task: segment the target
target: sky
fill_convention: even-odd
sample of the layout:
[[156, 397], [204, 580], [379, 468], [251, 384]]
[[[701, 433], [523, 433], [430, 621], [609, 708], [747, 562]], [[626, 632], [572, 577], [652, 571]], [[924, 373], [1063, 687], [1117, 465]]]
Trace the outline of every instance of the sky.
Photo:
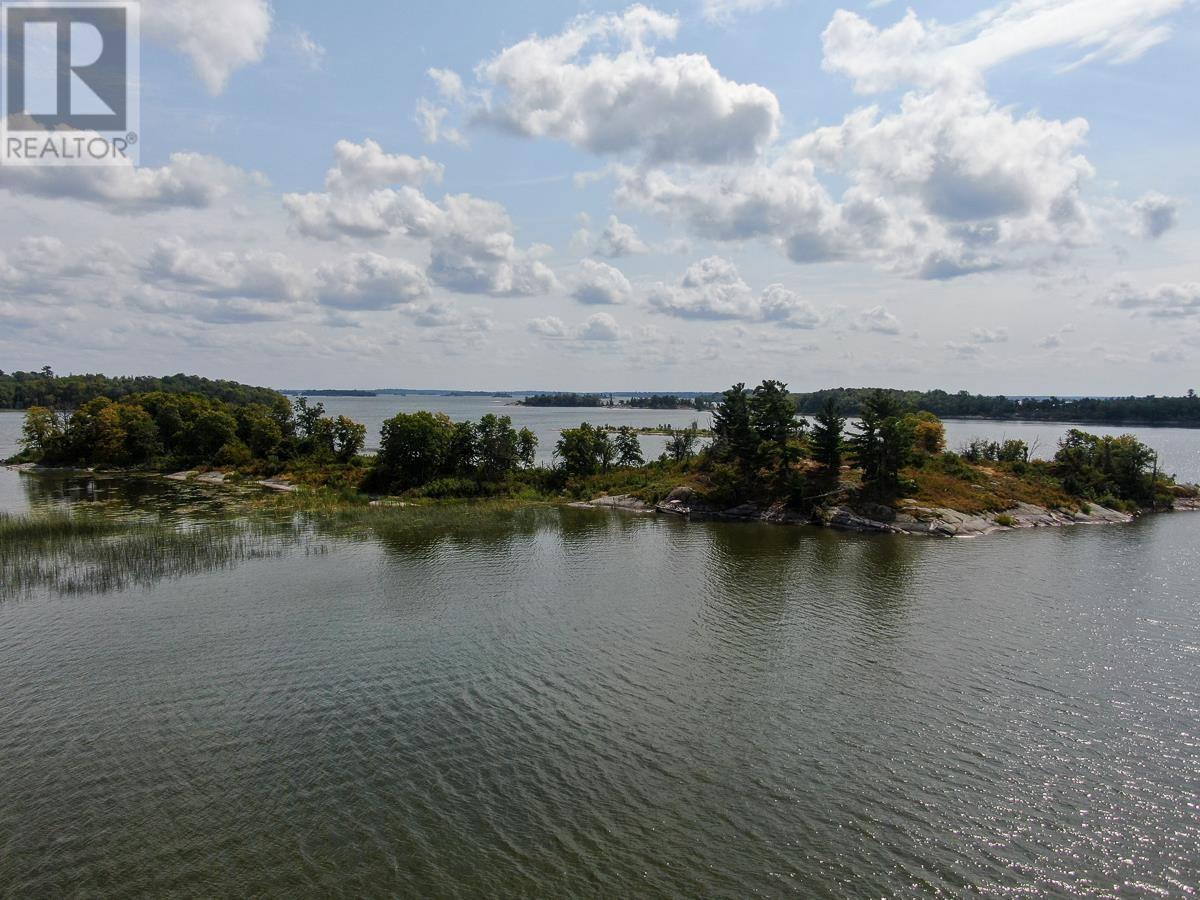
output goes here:
[[0, 368], [131, 374], [195, 373], [278, 387], [699, 391], [778, 377], [796, 390], [869, 385], [1011, 394], [1179, 394], [1200, 386], [1200, 118], [1195, 115], [1200, 6], [1196, 0], [1002, 0], [990, 2], [763, 0], [680, 0], [672, 6], [553, 2], [319, 3], [306, 0], [142, 0], [140, 166], [0, 169]]

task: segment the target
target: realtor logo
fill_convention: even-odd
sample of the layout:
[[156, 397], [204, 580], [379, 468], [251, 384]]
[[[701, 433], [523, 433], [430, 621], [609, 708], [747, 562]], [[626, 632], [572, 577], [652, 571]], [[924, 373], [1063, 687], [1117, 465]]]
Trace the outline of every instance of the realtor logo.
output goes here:
[[0, 3], [3, 11], [3, 112], [0, 163], [11, 165], [111, 165], [136, 164], [138, 137], [138, 69], [139, 5], [134, 2], [76, 2], [46, 3], [39, 0]]

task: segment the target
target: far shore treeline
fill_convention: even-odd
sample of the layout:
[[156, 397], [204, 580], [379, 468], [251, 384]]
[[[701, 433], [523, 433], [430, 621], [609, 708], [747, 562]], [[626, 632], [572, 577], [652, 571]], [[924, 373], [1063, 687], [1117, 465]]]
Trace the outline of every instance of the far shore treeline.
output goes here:
[[753, 389], [739, 383], [717, 397], [710, 431], [703, 435], [697, 425], [669, 431], [665, 452], [657, 459], [645, 461], [636, 431], [627, 425], [615, 431], [588, 423], [562, 431], [550, 466], [536, 465], [537, 437], [527, 428], [517, 429], [509, 416], [485, 415], [477, 422], [458, 422], [435, 412], [399, 413], [384, 423], [378, 455], [362, 456], [367, 428], [344, 416], [326, 416], [323, 404], [223, 382], [194, 379], [197, 392], [148, 391], [119, 397], [96, 396], [70, 411], [35, 405], [27, 411], [19, 461], [55, 466], [164, 471], [218, 467], [235, 477], [282, 477], [304, 486], [341, 489], [349, 499], [371, 495], [434, 499], [488, 497], [541, 500], [624, 494], [655, 503], [682, 489], [721, 510], [747, 504], [812, 511], [833, 497], [846, 504], [895, 504], [903, 498], [966, 512], [998, 512], [1026, 503], [1050, 508], [1081, 509], [1089, 502], [1129, 511], [1173, 507], [1175, 498], [1194, 495], [1161, 472], [1154, 451], [1132, 436], [1096, 436], [1073, 428], [1062, 438], [1053, 461], [1034, 460], [1024, 441], [974, 442], [956, 449], [946, 448], [945, 429], [935, 412], [904, 402], [902, 392], [875, 391], [857, 398], [857, 409], [830, 394], [808, 422], [785, 383], [767, 380]]

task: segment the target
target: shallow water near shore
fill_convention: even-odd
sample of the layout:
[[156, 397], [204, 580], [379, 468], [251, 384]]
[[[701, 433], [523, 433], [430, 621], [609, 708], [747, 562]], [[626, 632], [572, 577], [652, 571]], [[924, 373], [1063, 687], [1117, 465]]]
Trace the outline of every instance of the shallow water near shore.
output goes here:
[[188, 897], [231, 896], [660, 897], [997, 895], [1048, 896], [1178, 895], [1200, 882], [1200, 735], [1199, 515], [1159, 515], [1125, 526], [1043, 529], [963, 542], [844, 534], [810, 528], [686, 522], [562, 508], [360, 509], [301, 515], [269, 510], [246, 516], [223, 489], [147, 479], [23, 475], [0, 469], [3, 508], [51, 512], [54, 525], [6, 531], [0, 543], [0, 685], [0, 896]]

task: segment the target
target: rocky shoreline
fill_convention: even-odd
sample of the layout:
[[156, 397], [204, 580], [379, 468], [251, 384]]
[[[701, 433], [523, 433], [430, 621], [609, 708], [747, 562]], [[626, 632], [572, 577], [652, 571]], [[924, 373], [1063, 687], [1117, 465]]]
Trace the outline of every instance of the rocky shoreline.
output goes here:
[[[766, 507], [751, 503], [725, 509], [714, 508], [688, 488], [676, 489], [663, 503], [649, 504], [631, 496], [607, 496], [572, 504], [574, 508], [607, 509], [643, 515], [668, 515], [687, 519], [752, 522], [797, 525], [811, 525], [861, 533], [896, 534], [961, 538], [971, 538], [1018, 529], [1073, 526], [1127, 524], [1137, 516], [1094, 505], [1085, 512], [1067, 512], [1023, 503], [999, 513], [968, 514], [949, 509], [925, 506], [911, 500], [901, 501], [894, 507], [870, 504], [855, 509], [842, 505], [822, 507], [808, 514], [778, 504]], [[1179, 499], [1174, 507], [1178, 511], [1200, 511], [1200, 499]]]

